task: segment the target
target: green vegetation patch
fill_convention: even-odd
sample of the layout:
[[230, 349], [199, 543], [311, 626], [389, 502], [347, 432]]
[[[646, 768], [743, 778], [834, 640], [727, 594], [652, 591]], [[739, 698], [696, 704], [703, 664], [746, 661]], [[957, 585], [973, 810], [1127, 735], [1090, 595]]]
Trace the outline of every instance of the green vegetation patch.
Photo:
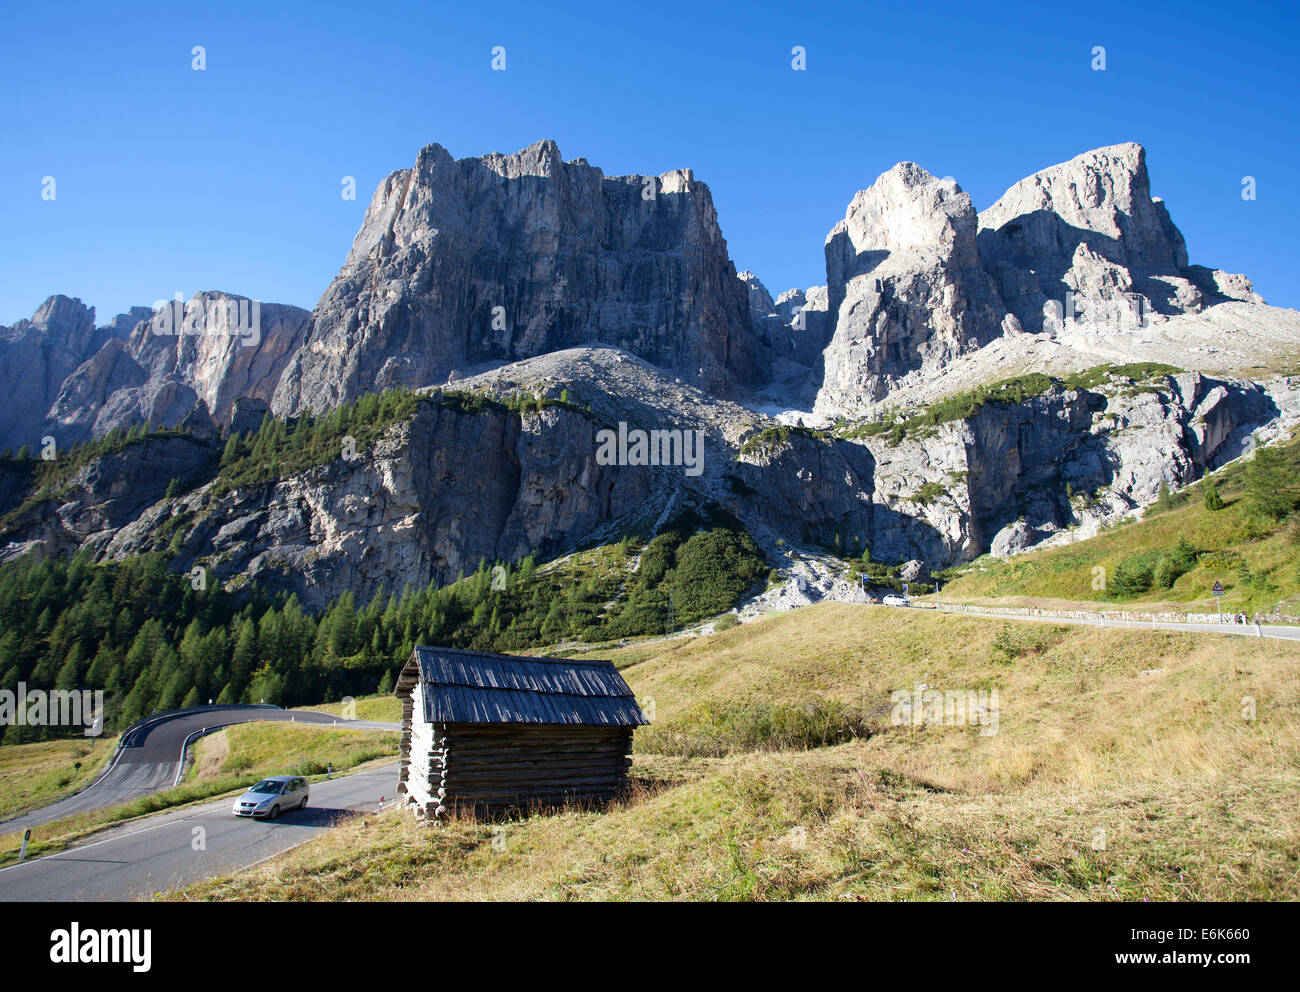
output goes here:
[[1018, 404], [1056, 388], [1094, 390], [1115, 378], [1125, 378], [1138, 385], [1182, 371], [1172, 366], [1148, 362], [1123, 365], [1103, 365], [1061, 378], [1039, 373], [1030, 373], [986, 385], [945, 398], [905, 417], [890, 409], [876, 419], [854, 424], [841, 420], [832, 430], [834, 436], [849, 439], [883, 436], [892, 447], [907, 438], [922, 436], [939, 425], [973, 418], [988, 404]]
[[811, 429], [800, 425], [780, 425], [760, 430], [741, 444], [738, 452], [744, 456], [770, 457], [788, 447], [791, 435], [798, 435], [820, 443], [828, 443], [832, 438], [831, 432]]
[[[358, 604], [349, 590], [318, 614], [307, 613], [296, 596], [271, 595], [256, 587], [229, 592], [218, 584], [196, 591], [185, 576], [170, 572], [170, 558], [155, 552], [117, 563], [96, 564], [85, 553], [68, 560], [28, 557], [0, 566], [0, 688], [14, 690], [21, 681], [32, 687], [105, 689], [106, 726], [119, 730], [152, 712], [205, 703], [268, 702], [292, 707], [392, 690], [395, 672], [418, 643], [496, 651], [526, 650], [567, 640], [593, 642], [663, 633], [730, 610], [747, 590], [763, 581], [769, 568], [759, 548], [733, 516], [719, 510], [684, 513], [648, 542], [630, 536], [615, 545], [581, 552], [551, 568], [539, 568], [534, 554], [517, 563], [480, 564], [476, 572], [451, 583], [393, 593], [380, 589], [368, 603]], [[73, 730], [14, 725], [4, 730], [3, 744], [25, 743], [69, 735]]]

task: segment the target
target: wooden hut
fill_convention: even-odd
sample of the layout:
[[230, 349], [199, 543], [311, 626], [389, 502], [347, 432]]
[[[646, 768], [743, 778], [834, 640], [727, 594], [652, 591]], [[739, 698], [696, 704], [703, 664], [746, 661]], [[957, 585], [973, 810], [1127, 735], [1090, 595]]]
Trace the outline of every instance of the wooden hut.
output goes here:
[[534, 658], [422, 646], [416, 648], [399, 675], [395, 692], [404, 705], [398, 792], [419, 813], [432, 818], [455, 808], [491, 812], [613, 797], [624, 787], [635, 726], [648, 723], [627, 684], [608, 660]]

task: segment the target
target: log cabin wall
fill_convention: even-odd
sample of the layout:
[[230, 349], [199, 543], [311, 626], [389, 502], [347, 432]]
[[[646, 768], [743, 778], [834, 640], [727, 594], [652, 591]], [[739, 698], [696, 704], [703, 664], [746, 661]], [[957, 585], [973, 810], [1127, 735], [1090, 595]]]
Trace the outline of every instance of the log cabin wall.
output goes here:
[[631, 728], [513, 725], [458, 724], [446, 726], [447, 745], [444, 770], [445, 803], [452, 809], [470, 808], [490, 810], [508, 807], [553, 806], [577, 800], [594, 801], [611, 799], [625, 787], [633, 736]]
[[648, 723], [623, 679], [609, 661], [523, 658], [420, 646], [399, 675], [396, 692], [403, 702], [403, 727], [398, 791], [417, 812], [431, 818], [453, 811], [491, 812], [549, 807], [576, 801], [602, 801], [614, 797], [625, 787], [635, 726]]

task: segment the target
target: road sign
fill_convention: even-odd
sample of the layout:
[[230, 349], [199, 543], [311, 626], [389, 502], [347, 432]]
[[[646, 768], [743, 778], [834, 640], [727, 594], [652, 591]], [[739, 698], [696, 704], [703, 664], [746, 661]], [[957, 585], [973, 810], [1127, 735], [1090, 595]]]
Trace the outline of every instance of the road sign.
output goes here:
[[1216, 598], [1216, 604], [1218, 611], [1219, 621], [1222, 622], [1222, 602], [1221, 598], [1224, 594], [1223, 588], [1217, 579], [1212, 588], [1212, 593]]
[[1218, 596], [1222, 596], [1225, 594], [1220, 582], [1216, 580], [1211, 590], [1213, 595]]

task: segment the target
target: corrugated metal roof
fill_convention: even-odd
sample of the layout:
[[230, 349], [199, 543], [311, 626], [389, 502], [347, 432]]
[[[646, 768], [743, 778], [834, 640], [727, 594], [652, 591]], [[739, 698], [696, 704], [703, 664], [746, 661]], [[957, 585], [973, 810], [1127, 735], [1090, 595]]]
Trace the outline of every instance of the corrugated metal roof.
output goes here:
[[[422, 646], [416, 648], [407, 669], [416, 664], [423, 690], [425, 720], [432, 723], [518, 723], [580, 725], [634, 726], [648, 724], [632, 692], [612, 663], [605, 660], [532, 658]], [[398, 684], [413, 683], [405, 670]]]

